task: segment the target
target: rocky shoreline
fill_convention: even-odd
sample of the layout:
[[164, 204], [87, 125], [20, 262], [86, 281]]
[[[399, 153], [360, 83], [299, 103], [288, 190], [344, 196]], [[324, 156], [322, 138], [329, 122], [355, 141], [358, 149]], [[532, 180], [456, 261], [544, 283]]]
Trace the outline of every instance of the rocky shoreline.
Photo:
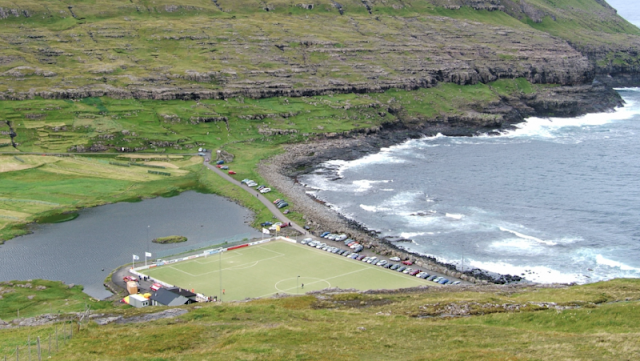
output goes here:
[[[439, 133], [450, 136], [471, 136], [479, 134], [503, 131], [524, 120], [524, 116], [545, 116], [549, 114], [571, 116], [598, 111], [611, 110], [622, 104], [613, 97], [603, 97], [597, 102], [592, 102], [590, 107], [580, 109], [577, 105], [593, 99], [592, 88], [582, 96], [578, 95], [571, 101], [561, 101], [527, 112], [518, 112], [508, 120], [492, 127], [482, 122], [476, 122], [472, 119], [467, 119], [461, 127], [460, 123], [437, 121], [424, 121], [417, 124], [407, 124], [403, 119], [388, 123], [378, 128], [334, 134], [327, 134], [305, 143], [286, 145], [284, 153], [261, 162], [258, 166], [259, 173], [290, 199], [294, 210], [303, 214], [307, 226], [316, 234], [325, 231], [345, 233], [362, 244], [372, 252], [388, 256], [396, 256], [411, 260], [424, 269], [438, 272], [473, 283], [480, 284], [494, 283], [503, 284], [518, 282], [529, 282], [518, 276], [497, 274], [478, 269], [466, 270], [462, 273], [453, 265], [440, 262], [433, 257], [412, 252], [404, 249], [395, 244], [397, 240], [378, 237], [378, 233], [336, 212], [328, 207], [320, 200], [308, 195], [305, 186], [297, 181], [297, 177], [310, 172], [329, 160], [341, 160], [350, 161], [378, 152], [383, 148], [398, 144], [410, 139], [414, 139]], [[603, 93], [609, 95], [611, 90], [607, 88]], [[567, 103], [572, 103], [574, 107], [569, 108]]]

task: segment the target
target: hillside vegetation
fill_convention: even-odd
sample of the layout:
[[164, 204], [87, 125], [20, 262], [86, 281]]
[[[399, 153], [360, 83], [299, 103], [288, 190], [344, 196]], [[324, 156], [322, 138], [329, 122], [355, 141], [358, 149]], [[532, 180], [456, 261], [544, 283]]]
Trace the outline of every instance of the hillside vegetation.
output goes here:
[[599, 63], [598, 71], [618, 73], [637, 72], [639, 30], [621, 18], [602, 0], [526, 0], [517, 1], [431, 0], [339, 1], [322, 0], [311, 4], [298, 4], [290, 1], [208, 0], [156, 0], [12, 1], [0, 0], [0, 47], [0, 98], [21, 99], [39, 96], [46, 98], [77, 98], [106, 95], [118, 98], [172, 99], [226, 98], [241, 95], [255, 98], [275, 96], [297, 96], [352, 92], [376, 92], [392, 88], [411, 89], [433, 86], [439, 82], [473, 84], [505, 78], [523, 77], [534, 83], [573, 85], [590, 83], [596, 73], [593, 63]]
[[[639, 332], [640, 281], [634, 280], [616, 280], [575, 287], [499, 286], [464, 288], [450, 287], [394, 292], [330, 293], [235, 303], [211, 304], [184, 306], [188, 313], [182, 316], [150, 322], [113, 324], [101, 326], [85, 319], [71, 341], [52, 356], [51, 360], [133, 360], [144, 358], [155, 360], [325, 360], [329, 359], [350, 360], [362, 359], [459, 360], [634, 360], [640, 351]], [[0, 355], [12, 356], [16, 345], [23, 346], [28, 335], [46, 337], [52, 330], [52, 325], [0, 330]], [[139, 315], [155, 313], [166, 309], [157, 307], [136, 309], [127, 308], [98, 310], [100, 317], [122, 316], [126, 319]]]

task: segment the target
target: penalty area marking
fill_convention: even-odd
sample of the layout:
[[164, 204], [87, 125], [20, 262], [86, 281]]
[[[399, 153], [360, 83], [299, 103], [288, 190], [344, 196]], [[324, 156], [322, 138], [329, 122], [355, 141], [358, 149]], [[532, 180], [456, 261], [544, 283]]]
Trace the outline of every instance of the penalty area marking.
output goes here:
[[[331, 287], [331, 283], [324, 279], [313, 277], [302, 277], [301, 276], [300, 281], [307, 280], [315, 280], [311, 282], [307, 282], [308, 285], [316, 284], [322, 282], [326, 283], [327, 285], [326, 289], [327, 288]], [[292, 290], [295, 288], [281, 289], [279, 286], [280, 283], [292, 280], [297, 280], [297, 276], [293, 278], [289, 278], [278, 281], [274, 286], [277, 291], [287, 293], [291, 293], [287, 290]]]

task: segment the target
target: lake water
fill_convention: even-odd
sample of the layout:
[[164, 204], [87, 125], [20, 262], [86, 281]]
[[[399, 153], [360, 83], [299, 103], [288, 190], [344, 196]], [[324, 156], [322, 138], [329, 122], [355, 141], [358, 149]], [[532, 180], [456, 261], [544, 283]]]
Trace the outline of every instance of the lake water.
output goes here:
[[[82, 210], [79, 217], [73, 221], [57, 224], [37, 225], [32, 228], [35, 233], [13, 239], [0, 246], [0, 281], [33, 279], [40, 278], [84, 285], [86, 294], [102, 299], [111, 295], [102, 285], [104, 279], [112, 269], [132, 261], [132, 254], [140, 255], [140, 264], [144, 263], [145, 251], [151, 252], [154, 256], [162, 257], [175, 253], [229, 241], [262, 236], [259, 232], [249, 226], [252, 215], [250, 211], [220, 196], [189, 191], [175, 197], [150, 199], [135, 203], [118, 203]], [[188, 237], [187, 243], [165, 245], [150, 243], [151, 239], [170, 235], [180, 235]]]
[[309, 187], [309, 191], [346, 216], [386, 236], [403, 236], [414, 241], [401, 244], [406, 248], [466, 268], [473, 267], [500, 273], [524, 275], [526, 279], [541, 282], [589, 282], [617, 277], [640, 277], [640, 118], [640, 89], [619, 90], [628, 105], [612, 113], [594, 114], [578, 118], [554, 119], [531, 118], [503, 136], [485, 136], [462, 138], [440, 136], [409, 141], [355, 161], [331, 161], [313, 173], [299, 179]]

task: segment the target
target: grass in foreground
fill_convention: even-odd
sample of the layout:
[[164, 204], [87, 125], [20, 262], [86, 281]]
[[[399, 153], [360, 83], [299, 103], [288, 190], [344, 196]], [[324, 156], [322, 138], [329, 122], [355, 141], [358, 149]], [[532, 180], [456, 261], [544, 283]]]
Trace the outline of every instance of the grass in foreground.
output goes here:
[[360, 262], [305, 246], [281, 241], [274, 241], [260, 245], [247, 247], [210, 256], [153, 268], [142, 272], [152, 277], [186, 289], [193, 289], [208, 296], [221, 296], [220, 290], [225, 289], [224, 301], [241, 300], [246, 298], [267, 297], [276, 293], [293, 294], [334, 287], [346, 289], [351, 288], [360, 290], [375, 289], [392, 289], [421, 286], [429, 284], [421, 279]]
[[[84, 324], [69, 345], [53, 356], [53, 360], [138, 360], [142, 358], [156, 360], [328, 360], [395, 359], [428, 360], [633, 360], [640, 351], [639, 280], [615, 280], [588, 285], [559, 288], [526, 288], [492, 287], [465, 289], [447, 287], [433, 288], [419, 292], [384, 294], [343, 294], [265, 299], [239, 303], [207, 304], [188, 307], [189, 313], [178, 318], [138, 324], [98, 326], [92, 323]], [[583, 305], [573, 309], [504, 312], [458, 318], [440, 317], [447, 314], [444, 306], [472, 304], [525, 304], [529, 302], [556, 302], [564, 306]], [[0, 331], [0, 355], [11, 353], [17, 343], [24, 345], [27, 335], [47, 334], [49, 328], [39, 327], [25, 329]], [[156, 312], [163, 308], [131, 309], [111, 310], [115, 314], [135, 315]], [[443, 313], [430, 318], [415, 317], [424, 309], [433, 305], [443, 306]]]

